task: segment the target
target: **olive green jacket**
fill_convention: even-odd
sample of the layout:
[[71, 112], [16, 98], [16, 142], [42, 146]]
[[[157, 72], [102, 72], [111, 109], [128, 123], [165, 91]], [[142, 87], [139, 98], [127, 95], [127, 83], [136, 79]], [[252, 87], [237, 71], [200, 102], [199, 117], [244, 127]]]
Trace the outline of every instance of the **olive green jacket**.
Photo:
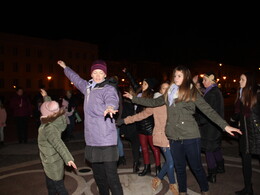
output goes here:
[[57, 181], [63, 179], [64, 175], [64, 163], [66, 164], [70, 161], [75, 161], [61, 138], [61, 133], [65, 130], [66, 126], [66, 119], [64, 115], [64, 111], [61, 110], [56, 114], [46, 118], [41, 118], [41, 124], [38, 130], [38, 146], [41, 160], [44, 170], [45, 174], [51, 179]]
[[165, 97], [161, 96], [155, 99], [147, 98], [133, 97], [132, 102], [138, 104], [149, 107], [153, 107], [160, 106], [166, 103], [167, 107], [167, 119], [166, 130], [165, 132], [168, 139], [177, 140], [200, 138], [200, 133], [197, 122], [194, 117], [196, 106], [200, 110], [211, 120], [224, 130], [225, 127], [228, 126], [228, 123], [220, 117], [216, 111], [204, 100], [202, 96], [198, 93], [195, 101], [183, 102], [179, 102], [175, 104], [173, 103], [170, 107], [168, 102], [169, 101], [165, 102]]

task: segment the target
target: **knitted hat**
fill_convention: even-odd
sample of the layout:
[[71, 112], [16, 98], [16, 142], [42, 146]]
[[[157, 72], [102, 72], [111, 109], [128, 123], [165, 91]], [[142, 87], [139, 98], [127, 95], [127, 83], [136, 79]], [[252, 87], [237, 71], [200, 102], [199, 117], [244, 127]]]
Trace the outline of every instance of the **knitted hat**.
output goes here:
[[98, 69], [102, 70], [106, 75], [107, 73], [107, 66], [105, 61], [101, 60], [97, 60], [93, 62], [91, 68], [91, 75], [93, 71], [97, 69]]
[[42, 104], [40, 109], [42, 116], [48, 116], [53, 114], [59, 111], [59, 106], [58, 102], [54, 101], [47, 101]]

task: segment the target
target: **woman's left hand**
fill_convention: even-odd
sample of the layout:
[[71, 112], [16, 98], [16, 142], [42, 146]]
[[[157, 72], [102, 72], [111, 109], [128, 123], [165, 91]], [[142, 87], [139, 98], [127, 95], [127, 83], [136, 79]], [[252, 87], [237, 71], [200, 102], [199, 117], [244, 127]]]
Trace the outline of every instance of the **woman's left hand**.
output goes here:
[[226, 132], [233, 136], [234, 136], [233, 132], [236, 132], [242, 135], [242, 132], [238, 129], [230, 126], [226, 126], [225, 129]]

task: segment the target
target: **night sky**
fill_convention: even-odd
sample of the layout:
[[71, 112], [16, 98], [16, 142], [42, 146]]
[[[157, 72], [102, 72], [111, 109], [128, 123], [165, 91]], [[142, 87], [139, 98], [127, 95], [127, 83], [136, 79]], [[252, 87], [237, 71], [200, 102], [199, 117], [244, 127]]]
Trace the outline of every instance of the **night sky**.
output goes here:
[[[32, 36], [50, 39], [60, 39], [65, 38], [98, 44], [100, 51], [100, 58], [114, 60], [149, 60], [161, 62], [166, 65], [181, 64], [187, 64], [197, 60], [212, 60], [237, 66], [258, 66], [260, 63], [260, 34], [259, 25], [253, 22], [259, 17], [245, 17], [239, 13], [235, 15], [230, 14], [230, 17], [210, 17], [209, 12], [205, 15], [197, 16], [191, 14], [188, 18], [185, 13], [180, 14], [160, 13], [153, 10], [144, 13], [140, 10], [131, 12], [123, 10], [115, 12], [109, 10], [101, 16], [102, 11], [97, 9], [97, 12], [85, 15], [89, 9], [82, 13], [68, 12], [61, 14], [53, 12], [49, 15], [45, 13], [40, 18], [41, 12], [34, 18], [24, 17], [3, 24], [0, 28], [0, 32], [6, 32]], [[212, 15], [222, 15], [212, 10]]]

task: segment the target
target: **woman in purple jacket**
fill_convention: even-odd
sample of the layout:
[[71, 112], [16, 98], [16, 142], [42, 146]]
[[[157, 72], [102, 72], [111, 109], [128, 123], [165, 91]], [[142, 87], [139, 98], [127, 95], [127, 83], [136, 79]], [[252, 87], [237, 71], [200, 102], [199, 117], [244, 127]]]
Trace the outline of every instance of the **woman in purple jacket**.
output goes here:
[[109, 195], [109, 189], [113, 195], [122, 195], [123, 191], [117, 171], [117, 162], [119, 157], [117, 145], [117, 131], [115, 121], [112, 115], [116, 113], [119, 106], [119, 96], [114, 84], [111, 80], [106, 79], [107, 73], [107, 64], [102, 60], [97, 60], [92, 63], [91, 70], [91, 75], [92, 79], [88, 81], [83, 79], [63, 62], [61, 60], [57, 62], [63, 69], [65, 74], [71, 82], [73, 82], [76, 88], [84, 94], [84, 131], [86, 146], [86, 158], [92, 165], [93, 175], [101, 195]]

